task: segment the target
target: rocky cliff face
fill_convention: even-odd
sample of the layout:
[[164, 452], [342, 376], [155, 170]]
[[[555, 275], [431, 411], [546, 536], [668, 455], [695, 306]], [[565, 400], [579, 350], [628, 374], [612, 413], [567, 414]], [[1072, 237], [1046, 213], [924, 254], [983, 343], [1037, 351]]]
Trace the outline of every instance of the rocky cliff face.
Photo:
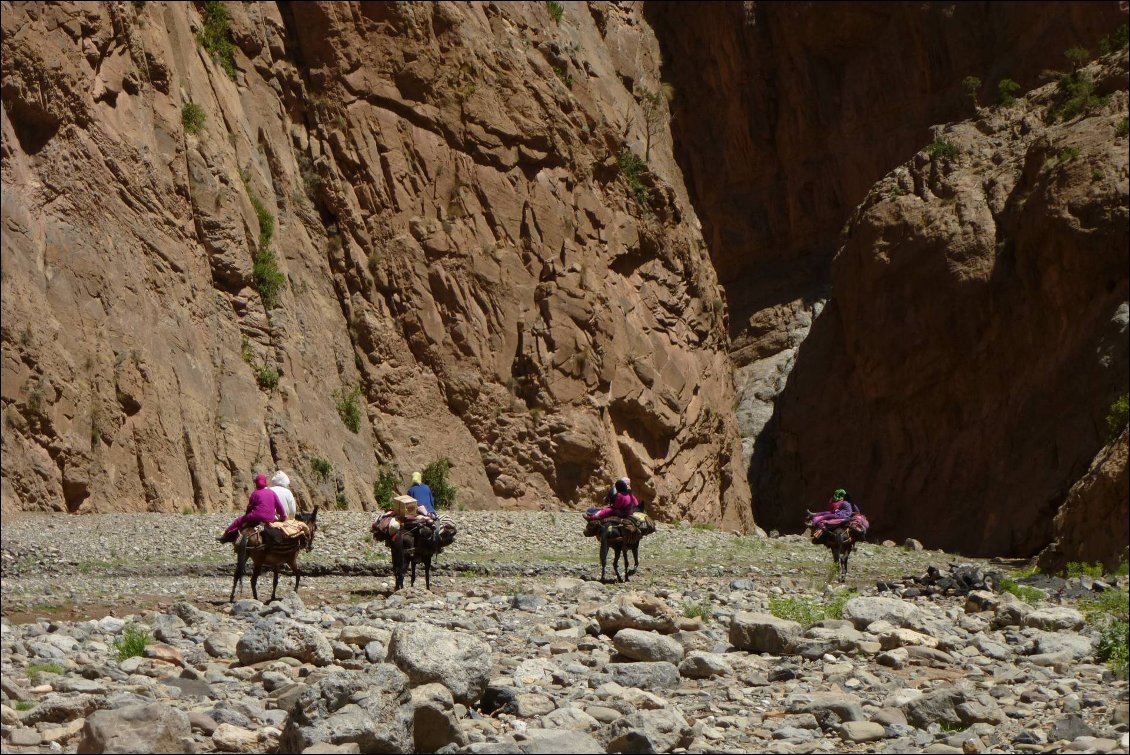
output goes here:
[[[632, 475], [663, 518], [689, 517], [747, 530], [752, 524], [732, 407], [734, 398], [724, 305], [663, 124], [641, 109], [642, 90], [659, 91], [656, 45], [638, 4], [569, 4], [556, 22], [543, 4], [225, 3], [229, 26], [213, 4], [110, 3], [6, 4], [3, 20], [3, 504], [5, 509], [207, 511], [243, 505], [251, 469], [282, 467], [295, 473], [300, 498], [370, 507], [379, 464], [406, 472], [446, 455], [463, 501], [473, 506], [584, 505], [620, 473]], [[217, 40], [218, 58], [200, 49], [199, 35]], [[312, 473], [312, 459], [333, 463], [324, 479]], [[631, 153], [646, 159], [650, 172], [634, 168]]]
[[[1125, 7], [1117, 2], [1059, 3], [846, 3], [768, 2], [714, 3], [648, 2], [644, 8], [663, 50], [664, 75], [675, 87], [673, 130], [677, 155], [728, 301], [739, 401], [738, 416], [748, 458], [770, 419], [801, 344], [828, 294], [830, 264], [844, 224], [875, 182], [930, 141], [929, 126], [968, 118], [973, 107], [961, 84], [966, 75], [981, 78], [980, 103], [996, 101], [998, 81], [1011, 77], [1025, 90], [1039, 84], [1041, 71], [1065, 66], [1064, 51], [1078, 44], [1097, 52], [1098, 41], [1126, 20]], [[777, 508], [778, 502], [755, 495], [757, 507]]]
[[1054, 517], [1054, 541], [1039, 555], [1038, 564], [1043, 571], [1056, 573], [1072, 562], [1101, 563], [1110, 572], [1127, 560], [1129, 550], [1125, 525], [1130, 518], [1130, 475], [1128, 471], [1128, 431], [1124, 429], [1120, 435], [1097, 454], [1088, 472], [1071, 488], [1067, 500]]
[[1125, 50], [1085, 70], [1095, 83], [1089, 105], [1070, 115], [1069, 93], [1054, 83], [1033, 91], [1015, 106], [984, 108], [976, 119], [936, 129], [932, 145], [876, 184], [854, 214], [832, 268], [832, 295], [801, 347], [787, 386], [777, 401], [774, 431], [758, 438], [757, 494], [775, 505], [757, 509], [762, 526], [794, 528], [804, 508], [819, 505], [836, 486], [849, 488], [881, 534], [920, 535], [934, 545], [981, 553], [1033, 554], [1051, 539], [1054, 513], [1104, 443], [1106, 413], [1128, 383], [1128, 275], [1127, 56]]

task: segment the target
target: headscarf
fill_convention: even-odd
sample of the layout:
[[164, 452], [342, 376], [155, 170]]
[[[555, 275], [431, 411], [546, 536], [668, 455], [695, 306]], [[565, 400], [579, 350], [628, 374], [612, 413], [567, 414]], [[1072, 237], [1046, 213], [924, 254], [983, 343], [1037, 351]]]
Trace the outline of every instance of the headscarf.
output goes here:
[[280, 470], [274, 474], [271, 480], [271, 486], [278, 486], [288, 488], [290, 483], [288, 476]]
[[413, 484], [422, 484], [422, 473], [418, 471], [413, 473], [412, 478]]
[[261, 489], [267, 487], [268, 483], [265, 474], [259, 473], [254, 477], [255, 484], [257, 489]]
[[832, 501], [838, 501], [843, 500], [847, 493], [844, 489], [840, 488], [835, 490], [832, 497]]
[[618, 493], [625, 494], [629, 493], [630, 487], [625, 481], [626, 478], [618, 480], [615, 484], [615, 488]]

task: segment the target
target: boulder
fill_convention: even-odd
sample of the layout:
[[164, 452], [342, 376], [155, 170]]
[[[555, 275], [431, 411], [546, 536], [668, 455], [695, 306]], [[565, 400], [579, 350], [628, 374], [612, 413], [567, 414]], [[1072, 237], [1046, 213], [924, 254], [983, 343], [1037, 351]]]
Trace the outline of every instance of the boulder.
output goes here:
[[674, 664], [667, 662], [636, 662], [610, 665], [609, 669], [615, 682], [623, 686], [647, 690], [664, 689], [671, 689], [679, 687], [680, 679], [678, 669]]
[[439, 682], [450, 689], [455, 700], [465, 705], [477, 701], [488, 685], [492, 663], [492, 651], [488, 644], [474, 635], [445, 629], [421, 622], [398, 624], [392, 635], [386, 658], [407, 674], [413, 685]]
[[353, 743], [363, 752], [409, 752], [414, 750], [412, 699], [407, 676], [391, 664], [380, 664], [368, 672], [349, 671], [332, 674], [312, 685], [300, 696], [286, 722], [279, 744], [279, 752], [303, 752], [316, 744], [347, 745]]
[[617, 650], [623, 655], [634, 660], [647, 662], [662, 661], [677, 664], [683, 659], [684, 649], [676, 640], [653, 631], [646, 631], [635, 629], [622, 629], [615, 634], [613, 642]]
[[780, 655], [790, 652], [796, 640], [800, 637], [802, 628], [799, 623], [778, 618], [769, 614], [746, 612], [738, 612], [732, 619], [729, 632], [729, 641], [736, 648], [755, 653], [769, 653], [775, 655]]
[[877, 621], [888, 621], [892, 626], [917, 628], [921, 621], [921, 613], [917, 607], [912, 604], [896, 598], [872, 597], [858, 597], [847, 601], [843, 607], [843, 617], [860, 630]]
[[620, 718], [601, 729], [596, 735], [605, 745], [608, 753], [654, 753], [669, 752], [676, 748], [689, 746], [694, 737], [692, 729], [683, 715], [677, 709], [667, 708], [663, 709], [640, 711]]
[[316, 628], [276, 615], [260, 620], [237, 643], [236, 652], [241, 664], [245, 665], [288, 657], [319, 666], [329, 665], [334, 659], [332, 645]]
[[724, 655], [699, 651], [695, 650], [688, 653], [679, 666], [679, 673], [685, 677], [695, 679], [705, 679], [714, 676], [722, 676], [732, 673], [732, 668]]
[[99, 710], [87, 717], [82, 732], [77, 752], [81, 754], [88, 753], [194, 753], [195, 749], [189, 718], [184, 712], [159, 702], [146, 705], [135, 705], [113, 710]]

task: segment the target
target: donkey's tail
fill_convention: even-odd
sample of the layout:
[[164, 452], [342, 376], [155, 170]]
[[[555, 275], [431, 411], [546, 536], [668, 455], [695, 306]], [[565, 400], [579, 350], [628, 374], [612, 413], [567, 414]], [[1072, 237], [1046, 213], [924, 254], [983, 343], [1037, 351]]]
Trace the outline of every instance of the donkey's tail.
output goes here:
[[249, 542], [247, 537], [241, 537], [236, 546], [237, 560], [231, 595], [229, 601], [233, 602], [237, 584], [242, 595], [242, 581], [245, 574], [248, 555]]

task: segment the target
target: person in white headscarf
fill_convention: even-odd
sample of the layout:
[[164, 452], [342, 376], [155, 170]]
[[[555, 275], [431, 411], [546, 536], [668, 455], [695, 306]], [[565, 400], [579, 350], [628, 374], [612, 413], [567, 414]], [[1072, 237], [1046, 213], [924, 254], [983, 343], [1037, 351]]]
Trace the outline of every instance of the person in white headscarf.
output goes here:
[[280, 470], [274, 474], [271, 480], [271, 485], [270, 489], [276, 494], [286, 510], [288, 519], [293, 519], [297, 511], [297, 505], [295, 497], [289, 488], [290, 482], [288, 476]]

